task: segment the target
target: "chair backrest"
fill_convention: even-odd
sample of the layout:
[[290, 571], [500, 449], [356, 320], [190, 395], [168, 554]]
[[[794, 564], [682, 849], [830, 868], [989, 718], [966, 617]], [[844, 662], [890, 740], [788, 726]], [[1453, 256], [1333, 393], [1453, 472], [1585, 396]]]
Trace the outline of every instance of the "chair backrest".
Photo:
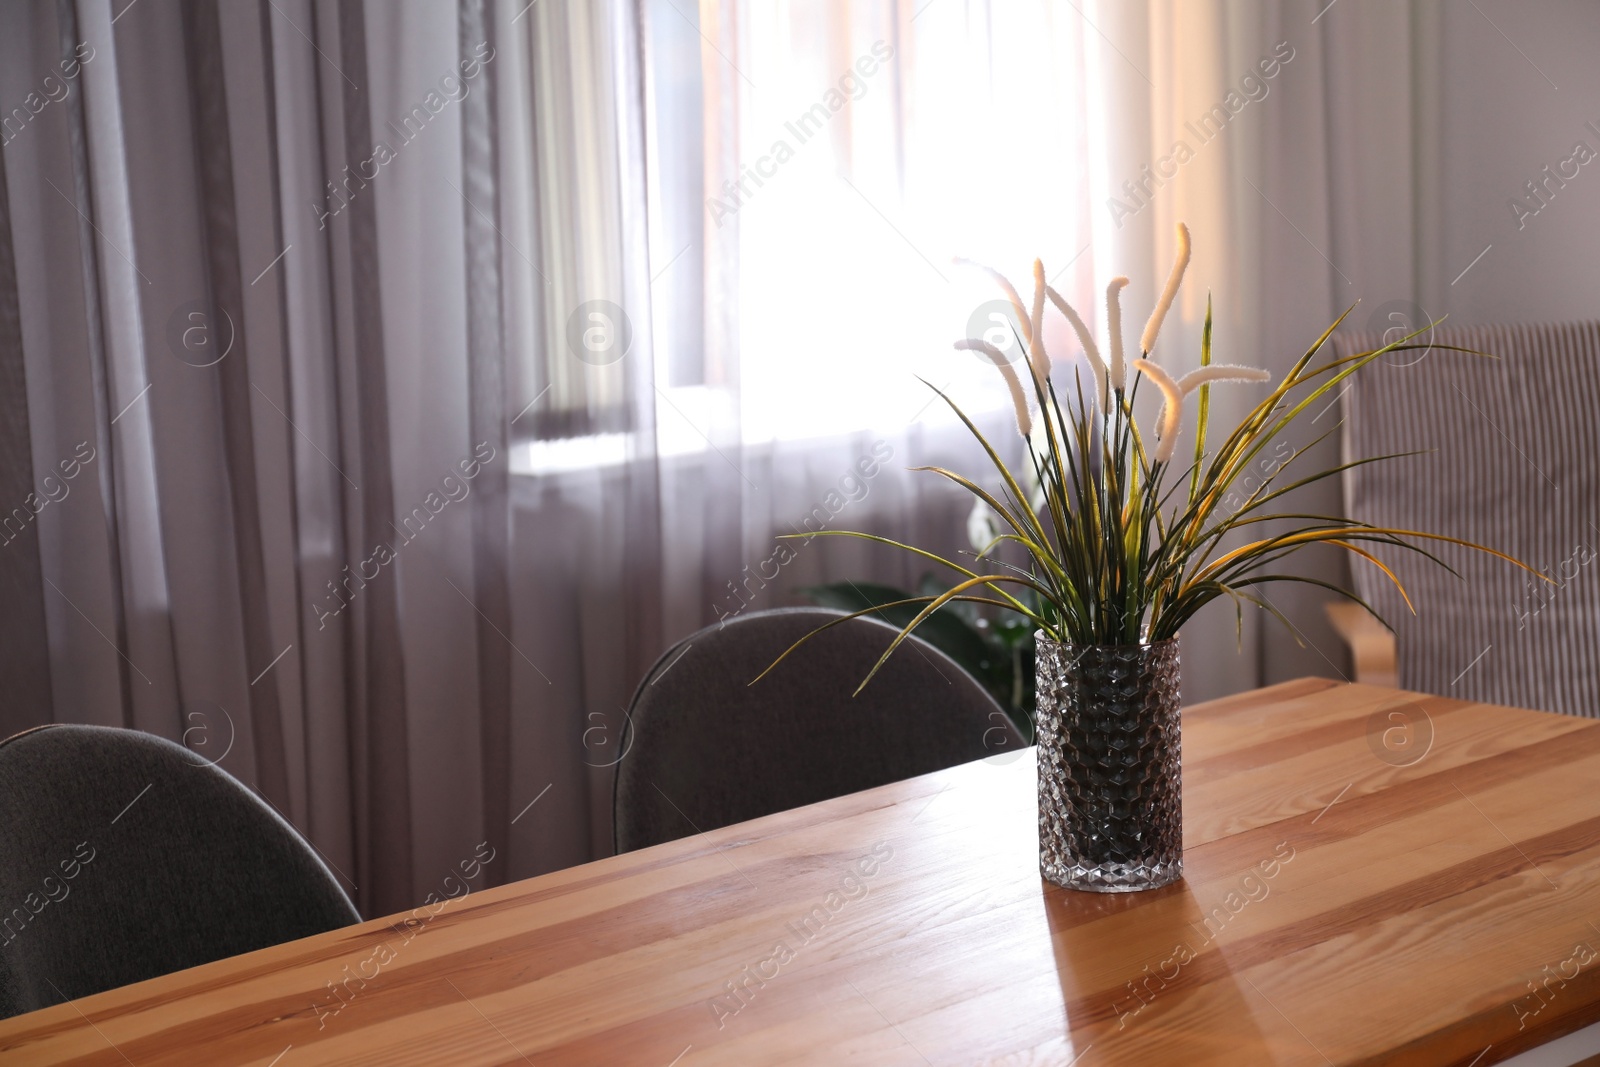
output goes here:
[[361, 918], [326, 867], [294, 829], [234, 778], [173, 742], [141, 732], [84, 725], [56, 725], [29, 730], [0, 743], [0, 1016], [10, 1016], [200, 964], [358, 922]]
[[[1345, 474], [1346, 514], [1360, 521], [1461, 537], [1510, 554], [1554, 579], [1542, 582], [1506, 562], [1455, 545], [1427, 546], [1460, 573], [1461, 579], [1409, 552], [1381, 551], [1416, 602], [1415, 617], [1378, 569], [1356, 562], [1355, 588], [1395, 626], [1400, 682], [1407, 689], [1592, 717], [1600, 711], [1600, 493], [1600, 323], [1439, 328], [1417, 340], [1492, 353], [1496, 358], [1438, 349], [1394, 353], [1357, 374], [1346, 398], [1345, 459], [1424, 449], [1427, 454], [1360, 467]], [[1385, 338], [1365, 333], [1335, 339], [1340, 356], [1380, 347]]]
[[624, 852], [998, 754], [1020, 753], [1025, 743], [1006, 715], [979, 683], [936, 648], [913, 636], [857, 697], [851, 695], [896, 634], [895, 628], [867, 617], [843, 623], [812, 638], [756, 685], [748, 684], [793, 642], [843, 614], [818, 607], [755, 612], [697, 632], [670, 649], [643, 678], [631, 704], [629, 732], [615, 778], [614, 821], [617, 852]]

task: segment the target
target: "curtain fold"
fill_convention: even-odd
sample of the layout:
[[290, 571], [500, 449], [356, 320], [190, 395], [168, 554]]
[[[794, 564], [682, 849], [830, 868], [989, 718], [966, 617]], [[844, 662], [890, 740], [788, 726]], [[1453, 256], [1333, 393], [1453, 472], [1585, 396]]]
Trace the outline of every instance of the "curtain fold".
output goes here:
[[[32, 524], [36, 509], [48, 505], [50, 493], [41, 498], [33, 492], [33, 463], [18, 293], [17, 263], [13, 240], [4, 159], [0, 156], [0, 500], [13, 501], [12, 512], [0, 518], [0, 598], [10, 607], [0, 628], [0, 690], [9, 695], [0, 712], [0, 734], [15, 733], [52, 706], [38, 529]], [[61, 487], [60, 472], [51, 471], [52, 486]]]
[[[241, 270], [226, 85], [221, 65], [222, 43], [218, 10], [211, 4], [196, 4], [183, 9], [183, 30], [194, 137], [198, 186], [202, 252], [201, 267], [208, 286], [202, 303], [212, 308], [242, 308], [244, 281]], [[267, 664], [274, 653], [269, 626], [259, 489], [255, 476], [255, 445], [249, 379], [250, 339], [229, 330], [232, 352], [216, 364], [218, 375], [222, 460], [228, 485], [245, 661]], [[261, 776], [258, 785], [269, 795], [283, 797], [288, 793], [287, 766], [279, 692], [280, 677], [269, 672], [250, 687], [248, 713]]]
[[[504, 403], [507, 382], [500, 261], [503, 252], [492, 220], [501, 216], [496, 146], [497, 96], [493, 80], [486, 80], [480, 91], [464, 99], [462, 207], [465, 231], [468, 340], [466, 353], [469, 378], [471, 440], [504, 455], [509, 449]], [[502, 801], [510, 792], [511, 649], [499, 636], [512, 628], [507, 558], [510, 529], [509, 480], [506, 467], [489, 465], [480, 473], [473, 505], [473, 601], [478, 611], [476, 623], [481, 728], [482, 800], [487, 838], [503, 841], [509, 838], [510, 814]], [[458, 62], [471, 64], [481, 43], [495, 50], [499, 37], [494, 8], [484, 0], [469, 0], [459, 7]]]

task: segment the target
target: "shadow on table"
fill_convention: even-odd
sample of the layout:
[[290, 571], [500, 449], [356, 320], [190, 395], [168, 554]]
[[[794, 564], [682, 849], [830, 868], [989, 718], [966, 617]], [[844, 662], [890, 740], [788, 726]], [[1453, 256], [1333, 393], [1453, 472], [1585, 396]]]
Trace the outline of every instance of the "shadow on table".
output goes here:
[[1127, 894], [1100, 894], [1066, 890], [1040, 883], [1063, 1002], [1064, 1022], [1078, 1050], [1094, 1044], [1095, 1056], [1084, 1065], [1119, 1062], [1274, 1062], [1267, 1039], [1255, 1022], [1258, 998], [1243, 977], [1236, 977], [1205, 923], [1205, 911], [1184, 880], [1154, 891]]

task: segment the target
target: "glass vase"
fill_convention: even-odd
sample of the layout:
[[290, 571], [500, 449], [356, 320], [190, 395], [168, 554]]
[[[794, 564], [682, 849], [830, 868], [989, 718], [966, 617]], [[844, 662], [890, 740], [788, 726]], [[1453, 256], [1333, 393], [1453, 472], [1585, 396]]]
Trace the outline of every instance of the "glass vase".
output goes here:
[[1054, 885], [1094, 892], [1130, 892], [1157, 888], [1177, 880], [1182, 874], [1182, 835], [1179, 652], [1177, 639], [1127, 646], [1076, 646], [1053, 641], [1041, 633], [1036, 636], [1038, 803], [1041, 874]]

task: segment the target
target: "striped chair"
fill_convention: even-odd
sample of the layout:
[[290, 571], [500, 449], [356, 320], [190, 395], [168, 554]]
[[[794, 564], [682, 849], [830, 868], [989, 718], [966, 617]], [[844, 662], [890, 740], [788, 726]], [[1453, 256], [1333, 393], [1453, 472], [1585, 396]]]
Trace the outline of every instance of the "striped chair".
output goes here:
[[[1415, 617], [1378, 569], [1357, 563], [1354, 589], [1394, 624], [1399, 684], [1411, 690], [1600, 718], [1600, 493], [1600, 323], [1439, 328], [1423, 340], [1493, 353], [1498, 359], [1437, 349], [1397, 352], [1356, 374], [1346, 396], [1345, 459], [1426, 449], [1426, 454], [1356, 468], [1344, 475], [1346, 514], [1369, 523], [1448, 534], [1498, 549], [1530, 564], [1553, 580], [1545, 583], [1501, 560], [1451, 544], [1431, 549], [1461, 574], [1459, 579], [1411, 552], [1382, 552], [1417, 604]], [[1346, 355], [1385, 344], [1379, 335], [1355, 334], [1335, 338], [1336, 353]]]

